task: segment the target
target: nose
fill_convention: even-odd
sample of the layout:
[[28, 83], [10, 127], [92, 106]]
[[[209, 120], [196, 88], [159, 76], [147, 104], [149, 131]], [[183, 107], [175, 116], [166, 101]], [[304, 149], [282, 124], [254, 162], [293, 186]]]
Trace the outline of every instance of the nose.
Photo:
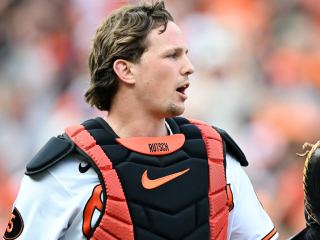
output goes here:
[[185, 60], [184, 67], [180, 70], [182, 70], [182, 75], [190, 75], [194, 73], [194, 67], [186, 55]]

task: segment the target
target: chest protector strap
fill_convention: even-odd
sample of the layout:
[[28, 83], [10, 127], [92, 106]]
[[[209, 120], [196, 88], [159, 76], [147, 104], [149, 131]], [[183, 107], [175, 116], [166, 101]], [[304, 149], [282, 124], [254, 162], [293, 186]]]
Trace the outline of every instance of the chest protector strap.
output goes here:
[[209, 189], [208, 193], [209, 201], [210, 213], [209, 217], [210, 231], [210, 240], [220, 239], [224, 240], [227, 239], [228, 218], [229, 214], [227, 203], [226, 185], [225, 170], [223, 163], [224, 159], [222, 139], [219, 133], [209, 125], [201, 121], [189, 119], [190, 123], [196, 125], [200, 129], [203, 139], [205, 143], [207, 152], [209, 169]]
[[97, 240], [104, 239], [108, 240], [119, 239], [134, 240], [133, 226], [126, 200], [119, 178], [116, 172], [112, 167], [112, 164], [110, 160], [99, 145], [96, 145], [96, 141], [82, 125], [75, 125], [65, 129], [66, 134], [74, 141], [76, 145], [80, 148], [89, 156], [90, 156], [99, 168], [106, 184], [107, 203], [104, 215], [101, 220], [93, 235], [92, 240]]

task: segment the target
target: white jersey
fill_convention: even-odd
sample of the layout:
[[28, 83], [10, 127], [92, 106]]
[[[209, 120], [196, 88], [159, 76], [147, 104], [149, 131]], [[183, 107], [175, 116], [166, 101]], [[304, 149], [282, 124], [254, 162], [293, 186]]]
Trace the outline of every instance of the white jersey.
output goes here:
[[[19, 194], [14, 204], [13, 209], [17, 209], [21, 216], [23, 223], [23, 228], [18, 240], [40, 239], [53, 240], [70, 240], [79, 239], [83, 240], [87, 239], [83, 232], [83, 228], [84, 216], [83, 212], [96, 186], [100, 185], [98, 176], [92, 168], [84, 169], [88, 164], [82, 160], [80, 155], [71, 155], [47, 170], [34, 176], [25, 176], [22, 181]], [[261, 205], [246, 174], [238, 162], [229, 155], [227, 155], [227, 168], [226, 173], [227, 181], [233, 196], [228, 198], [233, 204], [229, 213], [228, 232], [228, 240], [238, 240], [277, 239], [278, 235], [269, 217]], [[96, 208], [91, 220], [91, 227], [93, 227], [99, 216], [100, 211]]]

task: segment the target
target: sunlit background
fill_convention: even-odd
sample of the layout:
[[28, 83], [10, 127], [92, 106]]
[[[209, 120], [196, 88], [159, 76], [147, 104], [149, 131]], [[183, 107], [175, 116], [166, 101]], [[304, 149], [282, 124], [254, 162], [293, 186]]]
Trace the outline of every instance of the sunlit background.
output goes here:
[[[250, 164], [246, 169], [263, 206], [270, 216], [280, 234], [280, 239], [286, 239], [304, 228], [302, 175], [304, 159], [296, 156], [296, 152], [302, 153], [301, 147], [304, 142], [314, 143], [320, 139], [320, 127], [318, 123], [320, 116], [320, 5], [318, 0], [166, 0], [166, 5], [183, 31], [189, 47], [189, 57], [196, 70], [190, 78], [191, 86], [187, 91], [189, 98], [186, 103], [187, 109], [184, 116], [199, 119], [226, 130], [242, 148]], [[101, 20], [113, 10], [127, 3], [120, 0], [0, 0], [0, 233], [4, 232], [11, 214], [11, 207], [18, 193], [25, 166], [50, 137], [61, 133], [66, 126], [79, 123], [89, 118], [107, 115], [86, 105], [83, 96], [89, 81], [87, 62], [90, 40]]]

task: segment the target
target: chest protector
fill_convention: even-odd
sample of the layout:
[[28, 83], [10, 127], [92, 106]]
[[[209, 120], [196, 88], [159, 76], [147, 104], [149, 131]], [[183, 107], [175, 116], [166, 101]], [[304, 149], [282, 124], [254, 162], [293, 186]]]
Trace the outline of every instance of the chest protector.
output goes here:
[[[227, 239], [228, 214], [227, 197], [225, 189], [226, 185], [222, 139], [218, 133], [210, 126], [199, 121], [186, 120], [176, 126], [173, 130], [176, 134], [163, 138], [151, 138], [144, 143], [142, 139], [136, 138], [130, 143], [119, 143], [113, 135], [95, 122], [91, 120], [79, 125], [72, 126], [65, 129], [66, 133], [84, 153], [92, 159], [101, 181], [106, 198], [102, 211], [103, 215], [97, 226], [92, 232], [91, 239], [158, 240], [170, 239], [174, 240], [183, 239], [188, 240]], [[171, 176], [178, 173], [181, 175], [163, 184], [154, 184], [151, 179], [162, 179], [166, 176]], [[164, 138], [179, 136], [182, 136], [182, 140], [177, 139], [173, 142]], [[170, 146], [178, 142], [179, 146]], [[140, 146], [145, 144], [145, 150]]]
[[[174, 134], [161, 138], [128, 138], [120, 139], [103, 119], [99, 118], [88, 120], [80, 125], [76, 125], [66, 128], [64, 137], [52, 138], [27, 166], [27, 175], [36, 174], [53, 165], [75, 150], [85, 156], [93, 169], [97, 172], [101, 185], [104, 202], [101, 208], [101, 213], [96, 225], [91, 229], [88, 239], [99, 240], [113, 240], [117, 239], [126, 240], [202, 240], [227, 239], [228, 215], [225, 170], [225, 160], [226, 146], [230, 145], [238, 159], [242, 159], [241, 165], [247, 165], [245, 157], [230, 137], [222, 130], [214, 128], [201, 121], [190, 120], [180, 117], [165, 119]], [[50, 149], [57, 149], [58, 145], [59, 153]]]

